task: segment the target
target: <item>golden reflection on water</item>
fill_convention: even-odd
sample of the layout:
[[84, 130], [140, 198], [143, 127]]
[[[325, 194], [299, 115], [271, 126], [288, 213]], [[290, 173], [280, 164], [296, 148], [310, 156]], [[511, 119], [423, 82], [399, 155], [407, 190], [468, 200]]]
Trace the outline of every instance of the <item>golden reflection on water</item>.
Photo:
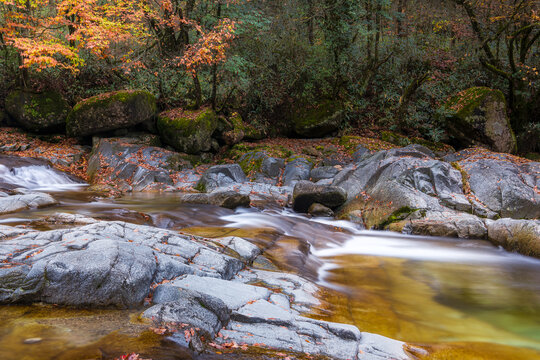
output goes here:
[[[428, 272], [432, 270], [429, 265], [414, 263], [402, 259], [347, 255], [332, 259], [336, 266], [325, 280], [332, 284], [344, 287], [343, 291], [326, 290], [321, 296], [324, 300], [326, 306], [316, 310], [313, 316], [326, 320], [354, 324], [363, 331], [371, 332], [395, 338], [427, 348], [431, 352], [427, 359], [540, 359], [540, 342], [505, 330], [478, 316], [443, 305], [435, 300], [439, 293], [425, 283], [411, 276], [411, 266], [426, 266]], [[447, 266], [460, 267], [456, 263]]]

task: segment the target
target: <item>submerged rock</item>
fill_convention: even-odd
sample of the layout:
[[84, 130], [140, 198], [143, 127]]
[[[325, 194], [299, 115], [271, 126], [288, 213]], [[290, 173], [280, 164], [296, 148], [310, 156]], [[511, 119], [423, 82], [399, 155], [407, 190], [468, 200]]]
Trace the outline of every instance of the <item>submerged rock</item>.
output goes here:
[[155, 116], [157, 109], [156, 100], [154, 96], [148, 92], [140, 90], [125, 90], [101, 94], [87, 99], [77, 103], [67, 118], [66, 123], [67, 132], [69, 136], [87, 136], [118, 129], [130, 127], [144, 122]]
[[6, 111], [22, 126], [26, 129], [33, 132], [54, 131], [59, 131], [64, 132], [65, 128], [65, 121], [71, 108], [59, 93], [53, 92], [43, 92], [41, 93], [18, 90], [10, 93], [6, 98], [5, 103]]

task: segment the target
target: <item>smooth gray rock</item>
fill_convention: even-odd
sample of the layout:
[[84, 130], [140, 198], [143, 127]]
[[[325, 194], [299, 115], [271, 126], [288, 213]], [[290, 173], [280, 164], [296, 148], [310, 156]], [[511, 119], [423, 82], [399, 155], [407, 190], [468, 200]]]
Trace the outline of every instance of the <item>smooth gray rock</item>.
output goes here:
[[329, 208], [336, 208], [344, 204], [347, 199], [347, 194], [342, 188], [335, 186], [330, 186], [318, 185], [308, 181], [298, 181], [295, 185], [293, 192], [293, 209], [298, 212], [307, 212], [311, 205], [315, 203], [321, 204]]
[[460, 167], [467, 173], [469, 186], [472, 192], [481, 204], [502, 217], [533, 219], [540, 217], [540, 173], [540, 163], [520, 159], [507, 154], [484, 152], [464, 151], [457, 155], [465, 157], [459, 163]]
[[206, 192], [210, 192], [220, 187], [244, 183], [248, 180], [241, 167], [237, 164], [229, 164], [227, 165], [218, 165], [210, 167], [202, 176], [196, 186], [197, 189]]
[[335, 176], [340, 170], [338, 167], [332, 166], [325, 166], [321, 167], [318, 167], [311, 170], [310, 175], [310, 180], [313, 182], [318, 182], [319, 180], [328, 179], [333, 179]]
[[408, 219], [403, 231], [410, 234], [446, 237], [454, 237], [472, 239], [486, 239], [488, 231], [484, 220], [474, 215], [466, 213], [462, 213], [454, 211], [445, 211], [439, 212], [433, 211], [429, 211], [423, 214], [413, 213]]
[[[226, 305], [220, 299], [192, 291], [185, 290], [179, 291], [177, 287], [159, 285], [154, 295], [153, 302], [157, 304], [148, 309], [143, 313], [143, 317], [152, 319], [158, 323], [173, 323], [188, 324], [195, 328], [198, 328], [204, 335], [212, 337], [223, 327], [229, 322], [230, 312]], [[176, 291], [175, 296], [170, 295], [165, 302], [164, 290], [167, 291]]]
[[219, 190], [219, 189], [209, 194], [209, 203], [218, 206], [231, 209], [235, 209], [239, 207], [249, 207], [251, 200], [249, 195], [240, 193], [240, 192], [232, 190]]
[[434, 159], [429, 156], [430, 152], [417, 145], [411, 145], [403, 148], [381, 151], [367, 158], [351, 167], [347, 167], [335, 177], [333, 185], [341, 187], [347, 192], [348, 199], [343, 216], [352, 211], [362, 210], [367, 227], [377, 227], [382, 224], [394, 213], [399, 211], [421, 209], [435, 211], [443, 211], [451, 209], [468, 212], [472, 211], [472, 206], [463, 191], [463, 183], [461, 173], [453, 168], [451, 164]]
[[224, 302], [228, 308], [234, 310], [238, 309], [249, 302], [269, 298], [271, 293], [268, 289], [244, 284], [236, 282], [232, 282], [214, 278], [207, 277], [203, 278], [191, 275], [179, 279], [171, 282], [169, 285], [178, 287], [182, 289], [192, 290], [218, 298]]
[[114, 306], [121, 308], [139, 307], [150, 292], [152, 284], [188, 275], [198, 279], [205, 276], [230, 279], [244, 266], [243, 262], [206, 246], [206, 239], [181, 235], [175, 232], [121, 222], [97, 222], [86, 226], [40, 232], [4, 227], [0, 228], [0, 263], [4, 264], [0, 272], [0, 302], [8, 303], [40, 301], [65, 305], [96, 307]]
[[286, 165], [284, 170], [283, 181], [284, 186], [294, 186], [297, 181], [304, 180], [309, 180], [310, 174], [313, 164], [307, 160], [303, 158], [297, 158]]
[[53, 205], [58, 203], [51, 195], [43, 193], [28, 193], [26, 194], [0, 197], [0, 215], [3, 214], [11, 213], [31, 208], [36, 208], [48, 206]]

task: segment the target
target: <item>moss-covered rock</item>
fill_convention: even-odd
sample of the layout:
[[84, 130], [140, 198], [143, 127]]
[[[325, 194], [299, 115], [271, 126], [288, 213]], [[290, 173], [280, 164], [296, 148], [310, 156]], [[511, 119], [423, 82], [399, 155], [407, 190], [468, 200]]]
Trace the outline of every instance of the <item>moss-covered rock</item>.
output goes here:
[[151, 93], [141, 90], [123, 90], [114, 92], [101, 94], [87, 99], [77, 103], [67, 118], [66, 125], [68, 135], [73, 136], [86, 136], [109, 131], [133, 126], [141, 123], [154, 117], [157, 111], [156, 99]]
[[255, 122], [248, 124], [244, 122], [240, 114], [235, 111], [229, 118], [219, 117], [216, 133], [217, 138], [228, 145], [234, 145], [243, 140], [259, 140], [265, 138], [267, 134], [266, 128], [260, 124]]
[[21, 90], [17, 90], [10, 93], [5, 100], [5, 104], [6, 110], [16, 122], [28, 130], [36, 132], [49, 131], [63, 131], [65, 127], [65, 121], [70, 109], [69, 104], [64, 100], [60, 94], [51, 91], [39, 93]]
[[446, 125], [449, 133], [455, 146], [463, 148], [473, 145], [484, 145], [495, 151], [502, 152], [515, 153], [517, 150], [516, 138], [512, 129], [507, 115], [506, 102], [503, 94], [501, 91], [484, 87], [474, 87], [465, 90], [448, 100], [444, 107], [444, 112], [446, 115]]
[[158, 130], [162, 138], [162, 141], [179, 151], [191, 154], [198, 154], [212, 149], [212, 136], [218, 125], [218, 119], [214, 111], [210, 109], [193, 110], [173, 109], [159, 115], [157, 123]]
[[328, 100], [323, 102], [322, 102], [316, 106], [308, 107], [298, 110], [293, 115], [294, 130], [297, 134], [303, 137], [311, 138], [322, 137], [331, 134], [339, 129], [343, 121], [343, 112], [339, 103], [335, 101]]

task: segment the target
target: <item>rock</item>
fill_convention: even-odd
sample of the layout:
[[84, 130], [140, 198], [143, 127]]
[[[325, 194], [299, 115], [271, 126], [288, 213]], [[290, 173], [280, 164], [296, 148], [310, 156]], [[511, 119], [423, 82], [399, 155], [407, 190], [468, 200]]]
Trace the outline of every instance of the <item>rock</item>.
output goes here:
[[178, 171], [183, 171], [192, 167], [190, 163], [177, 153], [153, 146], [140, 145], [138, 138], [127, 139], [123, 138], [104, 138], [96, 140], [88, 162], [88, 173], [91, 183], [105, 182], [109, 184], [124, 185], [123, 191], [146, 191], [151, 190], [153, 185], [157, 184], [166, 185], [173, 185], [173, 180], [170, 176], [179, 175]]
[[405, 232], [409, 234], [445, 237], [453, 237], [471, 239], [486, 239], [488, 232], [484, 221], [477, 216], [466, 213], [451, 211], [444, 211], [440, 212], [432, 211], [428, 211], [424, 213], [418, 212], [409, 215], [406, 221], [396, 222], [389, 225], [390, 230]]
[[229, 323], [230, 311], [225, 304], [218, 298], [186, 289], [181, 290], [172, 286], [162, 285], [157, 287], [153, 297], [153, 303], [158, 304], [153, 306], [145, 311], [142, 316], [146, 318], [150, 318], [158, 324], [168, 323], [187, 324], [195, 328], [205, 336], [211, 338], [215, 336], [217, 332]]
[[219, 188], [219, 191], [233, 191], [250, 197], [251, 201], [251, 204], [261, 207], [263, 207], [269, 204], [277, 204], [284, 207], [289, 201], [292, 190], [290, 187], [281, 187], [265, 183], [249, 182], [245, 182], [240, 184], [233, 184]]
[[308, 181], [300, 181], [295, 184], [293, 194], [293, 209], [298, 212], [307, 212], [311, 205], [318, 202], [319, 204], [329, 208], [336, 208], [344, 204], [347, 199], [347, 194], [342, 188], [335, 186], [331, 186], [317, 185]]
[[160, 134], [164, 143], [168, 144], [178, 151], [190, 154], [198, 154], [212, 149], [212, 136], [216, 129], [218, 124], [218, 119], [214, 111], [210, 109], [192, 110], [174, 109], [160, 114], [158, 118], [157, 125]]
[[38, 208], [57, 204], [57, 202], [51, 195], [43, 193], [28, 193], [26, 194], [0, 197], [0, 214], [6, 214], [28, 209], [31, 208]]
[[236, 131], [232, 130], [230, 131], [224, 132], [222, 136], [225, 143], [226, 144], [230, 146], [234, 145], [240, 142], [244, 137], [244, 133], [242, 130]]
[[347, 192], [348, 201], [340, 211], [340, 217], [346, 217], [347, 213], [360, 209], [367, 228], [383, 227], [394, 221], [400, 221], [411, 213], [421, 209], [435, 211], [455, 210], [471, 212], [472, 206], [463, 191], [463, 183], [461, 173], [446, 162], [435, 160], [429, 156], [430, 151], [419, 145], [411, 145], [403, 148], [381, 151], [374, 155], [366, 158], [354, 166], [346, 168], [335, 177], [333, 185], [341, 187]]
[[450, 99], [444, 106], [445, 111], [450, 114], [446, 120], [448, 131], [455, 145], [461, 148], [467, 147], [473, 145], [483, 145], [499, 152], [515, 153], [517, 149], [516, 139], [508, 118], [505, 97], [501, 91], [483, 87], [475, 87], [464, 90]]
[[285, 166], [283, 177], [283, 186], [294, 186], [298, 181], [303, 180], [309, 180], [310, 174], [313, 164], [307, 160], [303, 158], [296, 158]]
[[209, 204], [226, 208], [233, 209], [240, 207], [249, 207], [251, 202], [249, 195], [240, 193], [237, 191], [219, 188], [211, 193], [201, 193], [185, 194], [181, 195], [180, 200], [182, 203], [201, 204]]
[[271, 157], [267, 157], [262, 161], [261, 168], [261, 173], [266, 177], [274, 179], [278, 178], [281, 174], [285, 167], [285, 163], [284, 159]]
[[294, 130], [298, 135], [309, 138], [316, 138], [331, 134], [339, 129], [343, 120], [343, 113], [339, 104], [335, 101], [328, 100], [312, 107], [306, 107], [299, 110], [293, 115]]
[[494, 221], [487, 221], [488, 237], [489, 240], [496, 245], [501, 246], [510, 251], [516, 251], [524, 255], [540, 258], [540, 221], [536, 220], [517, 220], [504, 218]]
[[334, 212], [329, 208], [321, 204], [317, 203], [314, 203], [309, 206], [308, 212], [310, 215], [318, 217], [332, 217], [334, 216]]
[[157, 109], [156, 100], [154, 96], [148, 92], [141, 90], [125, 90], [101, 94], [87, 99], [77, 103], [67, 118], [66, 123], [67, 135], [80, 137], [92, 135], [100, 133], [130, 127], [142, 123], [155, 116]]
[[5, 100], [6, 111], [21, 125], [26, 129], [33, 132], [56, 131], [64, 131], [66, 118], [70, 110], [70, 106], [63, 98], [60, 94], [51, 91], [39, 93], [20, 90], [17, 90], [10, 93]]
[[37, 301], [74, 306], [99, 307], [113, 306], [121, 308], [139, 307], [150, 292], [152, 284], [180, 277], [189, 274], [196, 274], [195, 279], [206, 276], [227, 279], [231, 278], [245, 265], [241, 261], [204, 246], [208, 240], [200, 239], [200, 244], [195, 237], [180, 235], [175, 232], [121, 222], [97, 222], [86, 226], [40, 232], [36, 231], [21, 231], [14, 228], [0, 228], [0, 236], [9, 236], [0, 243], [0, 303], [32, 302]]
[[195, 188], [204, 192], [210, 192], [219, 187], [224, 187], [229, 185], [233, 185], [246, 182], [247, 178], [239, 164], [230, 164], [226, 165], [218, 165], [210, 167], [202, 176]]
[[467, 177], [467, 183], [472, 193], [480, 204], [502, 217], [533, 219], [540, 217], [540, 174], [540, 163], [531, 161], [505, 154], [493, 153], [488, 151], [476, 149], [477, 150], [464, 150], [455, 156], [462, 159], [457, 163]]
[[333, 179], [336, 174], [340, 171], [339, 167], [333, 166], [324, 166], [322, 167], [318, 167], [311, 170], [310, 175], [310, 180], [313, 182], [317, 182], [324, 179]]
[[238, 159], [238, 163], [244, 172], [246, 174], [255, 181], [258, 182], [275, 185], [278, 181], [282, 171], [285, 167], [285, 163], [284, 159], [271, 157], [262, 151], [253, 151], [244, 154]]
[[209, 194], [209, 203], [218, 206], [231, 209], [235, 209], [239, 207], [249, 207], [251, 202], [249, 195], [239, 193], [239, 192], [231, 190], [221, 190], [217, 190]]
[[192, 275], [188, 275], [181, 279], [175, 280], [166, 285], [159, 286], [171, 286], [200, 293], [209, 296], [220, 299], [229, 309], [234, 310], [238, 309], [247, 304], [262, 299], [268, 299], [271, 294], [269, 290], [265, 288], [234, 282], [226, 281], [219, 279], [207, 277], [202, 278]]

